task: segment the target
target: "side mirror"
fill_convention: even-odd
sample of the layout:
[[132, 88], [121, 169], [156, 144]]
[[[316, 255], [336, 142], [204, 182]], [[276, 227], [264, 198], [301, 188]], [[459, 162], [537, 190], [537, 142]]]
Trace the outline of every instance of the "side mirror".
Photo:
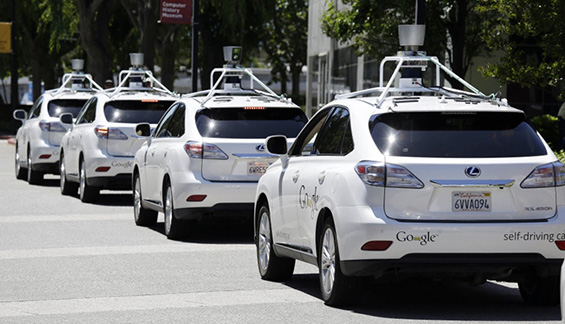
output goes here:
[[70, 113], [64, 113], [59, 116], [60, 121], [64, 124], [72, 124], [73, 122], [73, 115]]
[[23, 122], [27, 119], [27, 113], [22, 109], [18, 109], [13, 111], [13, 118], [17, 120], [19, 120]]
[[147, 137], [151, 135], [151, 127], [149, 123], [144, 123], [136, 125], [135, 131], [138, 136], [140, 136]]
[[288, 149], [287, 144], [287, 139], [285, 136], [279, 135], [275, 135], [267, 137], [266, 142], [266, 148], [269, 153], [277, 155], [283, 155], [287, 154]]

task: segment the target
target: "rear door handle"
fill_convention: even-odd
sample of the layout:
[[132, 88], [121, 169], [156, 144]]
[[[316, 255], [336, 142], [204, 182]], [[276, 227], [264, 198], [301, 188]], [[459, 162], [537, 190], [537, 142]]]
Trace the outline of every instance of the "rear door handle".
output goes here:
[[301, 172], [297, 171], [293, 174], [292, 179], [292, 180], [295, 184], [296, 183], [299, 177], [300, 173]]

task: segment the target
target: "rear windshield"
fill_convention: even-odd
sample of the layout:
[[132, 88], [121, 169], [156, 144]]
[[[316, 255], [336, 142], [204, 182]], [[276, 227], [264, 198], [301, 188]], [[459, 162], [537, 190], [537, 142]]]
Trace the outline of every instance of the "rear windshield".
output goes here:
[[88, 99], [58, 99], [56, 100], [51, 100], [48, 105], [48, 110], [49, 116], [54, 117], [58, 117], [64, 113], [71, 113], [75, 119], [87, 100]]
[[371, 120], [372, 137], [379, 149], [385, 154], [393, 156], [422, 157], [442, 157], [465, 158], [539, 156], [547, 153], [545, 147], [533, 128], [526, 122], [523, 113], [498, 113], [488, 112], [466, 113], [438, 113], [393, 113], [376, 116]]
[[290, 138], [295, 138], [307, 121], [307, 118], [303, 111], [298, 108], [266, 108], [256, 109], [234, 108], [215, 108], [202, 110], [197, 114], [196, 121], [198, 130], [203, 137], [224, 138], [265, 138], [272, 135], [284, 135]]
[[152, 123], [158, 123], [158, 122], [164, 113], [174, 101], [152, 101], [154, 100], [142, 101], [130, 100], [128, 101], [111, 101], [105, 104], [104, 111], [105, 116], [108, 122], [127, 123], [139, 123], [143, 122]]

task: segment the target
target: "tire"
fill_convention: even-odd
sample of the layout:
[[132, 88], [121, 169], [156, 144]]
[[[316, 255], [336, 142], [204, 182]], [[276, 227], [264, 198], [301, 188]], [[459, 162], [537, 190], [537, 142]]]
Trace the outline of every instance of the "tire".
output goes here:
[[100, 188], [91, 186], [88, 185], [86, 175], [85, 162], [83, 158], [80, 163], [79, 174], [79, 197], [82, 202], [95, 202], [99, 197]]
[[22, 180], [26, 180], [27, 178], [27, 169], [21, 167], [20, 157], [18, 145], [16, 143], [15, 154], [15, 174], [17, 179]]
[[28, 183], [34, 185], [41, 184], [43, 180], [43, 173], [38, 171], [33, 170], [31, 154], [31, 150], [28, 150], [27, 165], [28, 165], [27, 170], [27, 179]]
[[72, 196], [77, 194], [78, 186], [78, 184], [73, 182], [69, 182], [66, 176], [66, 171], [63, 152], [62, 154], [61, 152], [60, 159], [59, 167], [60, 177], [60, 190], [62, 195]]
[[358, 278], [350, 277], [346, 276], [341, 272], [338, 242], [334, 225], [330, 218], [324, 223], [319, 241], [318, 255], [319, 275], [320, 286], [323, 299], [326, 305], [337, 307], [355, 304], [358, 300], [360, 287]]
[[295, 264], [295, 259], [279, 257], [275, 253], [273, 248], [272, 231], [268, 206], [262, 206], [259, 211], [259, 216], [257, 226], [256, 253], [258, 268], [262, 279], [271, 281], [282, 282], [289, 280], [293, 275]]
[[560, 299], [560, 275], [554, 275], [543, 278], [537, 277], [527, 281], [523, 281], [518, 283], [520, 293], [524, 302], [530, 305], [541, 306], [555, 306], [559, 305]]
[[158, 212], [156, 211], [144, 208], [142, 204], [142, 197], [139, 174], [135, 173], [133, 180], [133, 200], [134, 214], [134, 218], [136, 225], [141, 226], [153, 226], [157, 223]]
[[163, 201], [164, 209], [164, 220], [165, 234], [168, 239], [175, 240], [179, 240], [186, 236], [186, 232], [188, 229], [185, 222], [175, 217], [172, 187], [168, 181], [165, 186]]

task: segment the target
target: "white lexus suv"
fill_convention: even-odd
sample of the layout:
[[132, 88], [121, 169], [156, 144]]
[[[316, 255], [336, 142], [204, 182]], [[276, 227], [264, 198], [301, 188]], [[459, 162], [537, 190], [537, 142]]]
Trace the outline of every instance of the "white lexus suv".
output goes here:
[[[258, 268], [263, 280], [287, 281], [292, 275], [296, 259], [318, 266], [322, 297], [326, 304], [336, 306], [355, 302], [363, 278], [370, 277], [388, 280], [397, 276], [415, 274], [440, 279], [457, 279], [476, 284], [491, 280], [517, 282], [523, 299], [530, 304], [557, 305], [559, 301], [559, 274], [565, 251], [565, 168], [520, 110], [510, 107], [505, 100], [486, 95], [459, 79], [471, 92], [445, 88], [437, 81], [434, 86], [425, 86], [428, 75], [418, 75], [431, 61], [436, 67], [435, 76], [442, 70], [456, 77], [434, 57], [427, 57], [421, 52], [406, 51], [382, 61], [380, 87], [340, 96], [317, 112], [305, 127], [288, 150], [284, 135], [270, 137], [266, 144], [269, 153], [280, 154], [280, 159], [270, 166], [258, 183], [255, 210], [255, 232]], [[383, 65], [394, 61], [397, 67], [386, 86], [383, 82]]]
[[18, 179], [25, 179], [31, 184], [38, 184], [42, 182], [44, 173], [59, 174], [59, 150], [60, 142], [69, 127], [59, 121], [60, 114], [68, 113], [75, 117], [86, 102], [97, 92], [103, 89], [93, 81], [90, 75], [82, 72], [84, 61], [75, 58], [72, 62], [73, 72], [64, 74], [61, 87], [47, 91], [35, 101], [28, 114], [23, 110], [14, 110], [14, 118], [22, 121], [23, 125], [18, 130], [16, 136], [15, 163], [15, 172]]
[[172, 93], [154, 78], [150, 71], [142, 69], [142, 54], [134, 53], [139, 55], [132, 55], [132, 69], [121, 71], [117, 88], [108, 89], [93, 96], [84, 106], [74, 122], [69, 114], [63, 114], [60, 118], [63, 123], [71, 125], [70, 129], [61, 140], [60, 155], [60, 188], [63, 195], [75, 195], [78, 189], [81, 202], [92, 202], [98, 200], [100, 189], [127, 190], [131, 189], [131, 176], [134, 154], [146, 139], [136, 134], [135, 128], [138, 123], [148, 123], [154, 127], [164, 113], [178, 97]]
[[[156, 224], [158, 212], [164, 212], [165, 233], [169, 239], [177, 239], [187, 235], [187, 224], [203, 219], [229, 218], [237, 221], [252, 220], [256, 183], [265, 171], [278, 157], [264, 152], [265, 137], [275, 134], [285, 134], [288, 139], [294, 138], [306, 123], [307, 119], [303, 111], [289, 100], [277, 95], [261, 82], [248, 70], [235, 66], [236, 57], [231, 58], [228, 50], [228, 66], [213, 70], [211, 80], [220, 75], [212, 89], [184, 96], [170, 107], [147, 141], [135, 155], [133, 172], [134, 213], [136, 225], [150, 226]], [[262, 86], [261, 91], [252, 87], [255, 82]], [[148, 127], [139, 132], [148, 135]], [[231, 55], [239, 56], [237, 51]]]

